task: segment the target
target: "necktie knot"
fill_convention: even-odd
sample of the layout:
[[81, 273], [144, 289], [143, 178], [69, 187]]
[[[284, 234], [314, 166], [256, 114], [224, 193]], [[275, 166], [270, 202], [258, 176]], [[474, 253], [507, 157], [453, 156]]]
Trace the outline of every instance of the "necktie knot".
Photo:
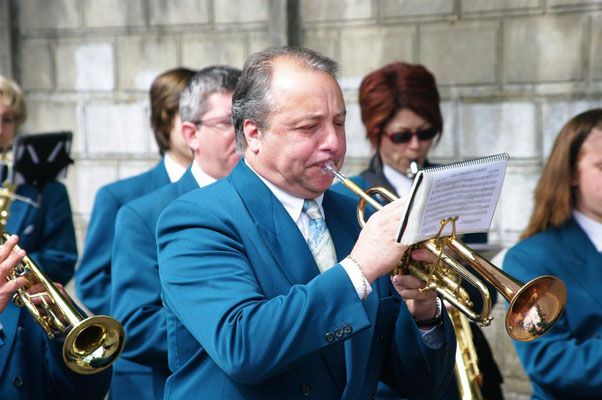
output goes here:
[[303, 212], [304, 212], [308, 215], [310, 219], [314, 220], [321, 219], [323, 218], [319, 207], [317, 203], [314, 199], [305, 199], [303, 206]]

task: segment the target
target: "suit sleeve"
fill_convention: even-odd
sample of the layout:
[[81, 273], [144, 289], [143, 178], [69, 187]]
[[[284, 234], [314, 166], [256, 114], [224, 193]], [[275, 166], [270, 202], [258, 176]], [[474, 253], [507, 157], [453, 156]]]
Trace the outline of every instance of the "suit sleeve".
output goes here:
[[154, 227], [148, 225], [153, 223], [139, 214], [127, 203], [118, 213], [116, 220], [111, 273], [112, 284], [111, 314], [123, 324], [126, 332], [127, 340], [122, 357], [138, 363], [163, 367], [167, 366], [167, 342], [166, 323], [160, 294], [161, 292]]
[[111, 279], [110, 273], [111, 265], [111, 254], [114, 232], [115, 217], [120, 205], [107, 189], [101, 188], [97, 193], [94, 204], [90, 222], [88, 226], [83, 254], [78, 268], [75, 274], [76, 292], [79, 298], [87, 308], [96, 314], [108, 315], [110, 311]]
[[54, 181], [44, 189], [41, 197], [40, 212], [43, 219], [43, 229], [34, 249], [25, 249], [30, 251], [30, 255], [36, 262], [54, 282], [58, 282], [64, 285], [72, 278], [77, 257], [77, 248], [70, 204], [65, 185]]
[[[529, 342], [514, 342], [517, 353], [527, 373], [532, 380], [550, 392], [557, 394], [559, 398], [582, 397], [598, 397], [602, 391], [602, 375], [599, 370], [602, 363], [602, 341], [596, 337], [591, 337], [584, 340], [577, 338], [573, 332], [567, 317], [566, 309], [554, 327], [544, 335], [537, 339]], [[529, 248], [524, 246], [511, 248], [504, 258], [504, 269], [520, 281], [527, 282], [538, 276], [553, 273], [554, 265], [554, 260], [547, 259], [540, 249]], [[591, 309], [592, 316], [590, 320], [595, 325], [594, 319], [599, 320], [600, 311]], [[571, 292], [569, 288], [569, 303], [571, 300]], [[573, 286], [573, 290], [581, 290]]]

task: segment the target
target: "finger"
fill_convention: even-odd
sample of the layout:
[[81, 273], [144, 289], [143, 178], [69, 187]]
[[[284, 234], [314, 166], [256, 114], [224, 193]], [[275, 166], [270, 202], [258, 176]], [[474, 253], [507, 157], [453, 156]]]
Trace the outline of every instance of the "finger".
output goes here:
[[436, 258], [434, 254], [432, 254], [429, 250], [425, 249], [417, 249], [413, 251], [412, 250], [411, 256], [414, 260], [423, 262], [432, 263], [434, 262]]
[[13, 269], [15, 268], [25, 255], [26, 253], [22, 248], [16, 252], [11, 252], [9, 256], [0, 263], [0, 279], [3, 281], [7, 279]]
[[9, 239], [0, 246], [0, 261], [3, 261], [8, 258], [8, 257], [11, 253], [14, 247], [18, 242], [18, 236], [16, 235], [11, 235]]
[[395, 286], [400, 288], [415, 289], [423, 288], [426, 286], [425, 282], [418, 278], [414, 276], [410, 275], [397, 275], [392, 277], [392, 281]]

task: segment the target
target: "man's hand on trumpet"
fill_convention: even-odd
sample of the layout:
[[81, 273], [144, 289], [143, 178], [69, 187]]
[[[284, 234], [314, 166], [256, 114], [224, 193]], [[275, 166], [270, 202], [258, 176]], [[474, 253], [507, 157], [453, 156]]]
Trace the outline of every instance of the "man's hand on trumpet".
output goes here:
[[[406, 204], [408, 198], [401, 198], [388, 204], [371, 216], [362, 230], [356, 243], [350, 254], [361, 266], [367, 281], [370, 285], [378, 278], [391, 272], [400, 260], [407, 249], [407, 246], [402, 245], [395, 240], [402, 215], [402, 210]], [[431, 290], [420, 293], [418, 289], [425, 287], [425, 282], [411, 275], [400, 275], [392, 278], [392, 282], [395, 288], [406, 303], [411, 314], [418, 320], [427, 320], [435, 317], [437, 311], [436, 292]], [[414, 250], [411, 255], [415, 260], [431, 262], [435, 261], [435, 256], [425, 250]]]

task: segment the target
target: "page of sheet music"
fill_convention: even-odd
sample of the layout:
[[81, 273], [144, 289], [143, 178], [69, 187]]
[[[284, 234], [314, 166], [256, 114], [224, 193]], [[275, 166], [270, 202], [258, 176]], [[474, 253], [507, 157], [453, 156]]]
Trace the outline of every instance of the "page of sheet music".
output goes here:
[[[485, 232], [489, 229], [504, 179], [507, 160], [499, 160], [493, 162], [463, 167], [440, 170], [430, 174], [432, 179], [429, 192], [425, 206], [421, 226], [416, 239], [419, 241], [434, 237], [440, 229], [442, 219], [458, 216], [456, 223], [456, 233]], [[448, 223], [443, 232], [443, 236], [451, 234], [451, 227]]]

